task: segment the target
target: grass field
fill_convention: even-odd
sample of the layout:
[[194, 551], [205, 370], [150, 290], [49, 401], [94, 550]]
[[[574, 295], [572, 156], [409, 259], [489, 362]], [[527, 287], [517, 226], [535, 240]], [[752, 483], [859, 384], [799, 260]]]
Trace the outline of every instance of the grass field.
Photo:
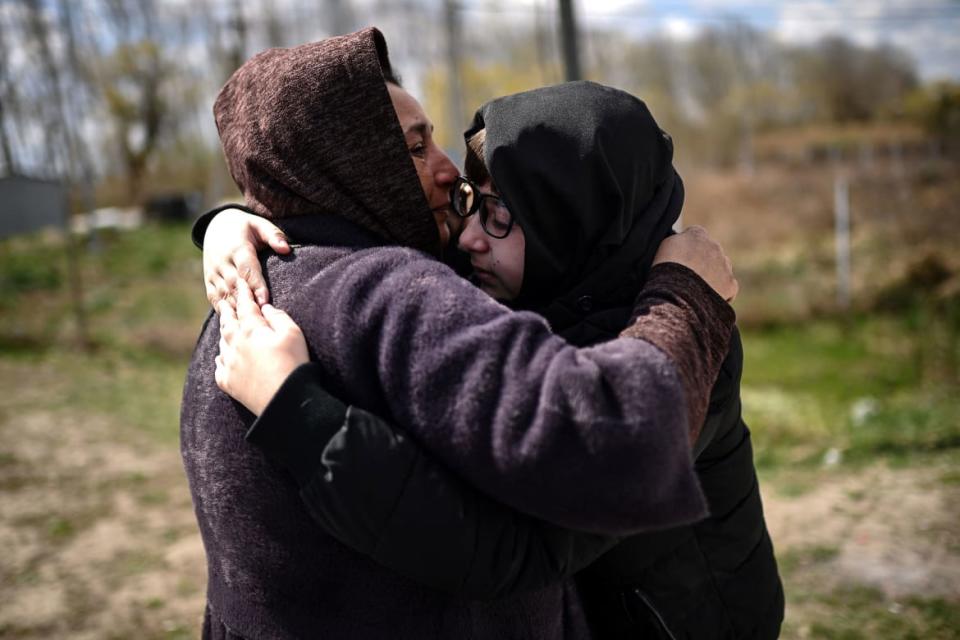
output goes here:
[[[74, 332], [62, 244], [54, 238], [26, 238], [0, 243], [0, 510], [0, 611], [0, 638], [184, 638], [197, 636], [205, 585], [203, 553], [179, 459], [177, 439], [179, 401], [186, 364], [207, 308], [200, 279], [200, 254], [189, 244], [186, 226], [150, 227], [124, 234], [104, 234], [83, 248], [85, 299], [93, 348], [88, 354], [72, 346]], [[743, 385], [745, 416], [753, 431], [768, 517], [786, 587], [788, 607], [784, 638], [960, 638], [960, 408], [956, 301], [910, 300], [906, 307], [884, 313], [860, 310], [843, 317], [806, 314], [794, 323], [766, 314], [756, 322], [742, 309], [746, 361]], [[745, 254], [748, 264], [763, 262]]]

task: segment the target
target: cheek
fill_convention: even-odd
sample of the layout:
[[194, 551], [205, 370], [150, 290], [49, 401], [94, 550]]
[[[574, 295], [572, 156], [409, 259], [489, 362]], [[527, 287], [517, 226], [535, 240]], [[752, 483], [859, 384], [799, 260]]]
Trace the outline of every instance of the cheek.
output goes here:
[[431, 175], [424, 162], [415, 162], [417, 172], [421, 185], [421, 187], [425, 195], [429, 198], [432, 192], [434, 184]]
[[448, 216], [446, 212], [442, 211], [435, 211], [433, 212], [440, 238], [441, 246], [446, 247], [450, 241], [450, 229], [447, 224], [448, 220]]
[[510, 285], [515, 294], [518, 294], [521, 288], [523, 282], [524, 266], [524, 258], [522, 253], [518, 255], [514, 254], [512, 257], [510, 273], [511, 273], [511, 280]]
[[447, 225], [451, 232], [455, 235], [463, 234], [462, 233], [464, 230], [464, 226], [463, 219], [457, 215], [451, 214], [447, 214]]
[[493, 268], [505, 291], [505, 299], [512, 299], [518, 295], [522, 284], [524, 268], [524, 254], [522, 246], [518, 247], [514, 242], [497, 245], [493, 252]]
[[525, 259], [525, 239], [521, 232], [518, 234], [519, 228], [508, 237], [511, 241], [509, 249], [510, 250], [512, 279], [516, 290], [518, 293], [523, 281]]

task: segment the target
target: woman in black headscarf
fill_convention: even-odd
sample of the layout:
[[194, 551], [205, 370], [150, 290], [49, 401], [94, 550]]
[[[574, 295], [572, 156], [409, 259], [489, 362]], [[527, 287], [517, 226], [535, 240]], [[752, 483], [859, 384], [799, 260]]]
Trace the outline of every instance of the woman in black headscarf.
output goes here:
[[[590, 83], [571, 83], [497, 99], [481, 108], [468, 132], [467, 173], [480, 185], [461, 187], [459, 191], [496, 188], [502, 207], [500, 231], [514, 224], [521, 230], [524, 257], [519, 288], [513, 271], [495, 257], [499, 242], [517, 244], [519, 238], [496, 239], [480, 227], [494, 227], [497, 211], [485, 212], [488, 225], [480, 225], [477, 215], [461, 235], [460, 244], [470, 254], [482, 288], [520, 308], [533, 309], [548, 319], [554, 331], [575, 345], [591, 345], [613, 338], [629, 323], [632, 299], [645, 281], [659, 243], [670, 233], [683, 205], [683, 183], [672, 165], [672, 141], [659, 129], [643, 102], [622, 91]], [[776, 637], [782, 617], [782, 592], [760, 502], [748, 431], [740, 415], [739, 385], [743, 351], [737, 334], [714, 388], [702, 434], [695, 434], [696, 467], [711, 509], [711, 517], [695, 525], [629, 537], [577, 576], [589, 619], [600, 637], [653, 637], [639, 631], [657, 629], [666, 637]]]
[[[783, 613], [783, 594], [762, 510], [748, 431], [740, 416], [739, 383], [743, 357], [739, 337], [735, 335], [707, 408], [690, 418], [695, 465], [712, 513], [705, 521], [668, 530], [618, 537], [572, 532], [529, 518], [491, 502], [424, 457], [400, 431], [351, 407], [329, 412], [326, 419], [342, 422], [346, 431], [361, 435], [330, 444], [334, 453], [350, 447], [349, 473], [323, 467], [317, 472], [332, 474], [325, 493], [303, 494], [313, 515], [332, 535], [399, 572], [436, 587], [480, 597], [493, 597], [574, 576], [591, 625], [597, 638], [771, 638], [777, 636]], [[680, 215], [684, 185], [672, 165], [673, 145], [640, 100], [620, 90], [580, 81], [500, 98], [481, 107], [468, 133], [467, 180], [459, 180], [452, 194], [454, 209], [468, 220], [459, 244], [469, 253], [478, 285], [515, 308], [533, 310], [547, 318], [556, 332], [577, 346], [593, 345], [615, 337], [629, 324], [633, 301], [646, 280], [657, 250]], [[292, 388], [287, 382], [251, 431], [266, 432], [302, 415], [294, 409], [306, 397], [336, 408], [337, 402], [315, 386]], [[404, 477], [385, 477], [386, 459], [415, 454], [418, 461]], [[364, 513], [371, 496], [396, 507], [386, 520]]]

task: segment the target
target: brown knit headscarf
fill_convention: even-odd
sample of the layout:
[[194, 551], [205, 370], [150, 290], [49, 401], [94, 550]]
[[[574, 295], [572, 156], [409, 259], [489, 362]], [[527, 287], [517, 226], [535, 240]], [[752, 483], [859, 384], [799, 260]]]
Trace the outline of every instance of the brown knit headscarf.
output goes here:
[[378, 29], [368, 28], [351, 34], [291, 48], [267, 49], [245, 62], [229, 79], [214, 102], [214, 113], [228, 167], [248, 206], [264, 217], [275, 218], [327, 213], [344, 217], [392, 242], [435, 253], [439, 251], [438, 232], [407, 147], [383, 77], [391, 71], [385, 40]]

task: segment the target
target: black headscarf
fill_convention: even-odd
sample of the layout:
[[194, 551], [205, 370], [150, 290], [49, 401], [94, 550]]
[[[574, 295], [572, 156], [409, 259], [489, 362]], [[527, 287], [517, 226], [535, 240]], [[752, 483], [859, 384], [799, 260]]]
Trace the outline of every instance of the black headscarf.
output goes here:
[[525, 233], [526, 249], [523, 283], [515, 306], [538, 311], [573, 342], [591, 342], [596, 330], [616, 333], [626, 324], [632, 302], [646, 278], [659, 243], [669, 235], [683, 205], [683, 185], [672, 164], [673, 146], [669, 135], [661, 130], [642, 101], [623, 91], [590, 82], [573, 82], [502, 97], [481, 106], [466, 137], [485, 127], [486, 131], [485, 162], [499, 193]]

